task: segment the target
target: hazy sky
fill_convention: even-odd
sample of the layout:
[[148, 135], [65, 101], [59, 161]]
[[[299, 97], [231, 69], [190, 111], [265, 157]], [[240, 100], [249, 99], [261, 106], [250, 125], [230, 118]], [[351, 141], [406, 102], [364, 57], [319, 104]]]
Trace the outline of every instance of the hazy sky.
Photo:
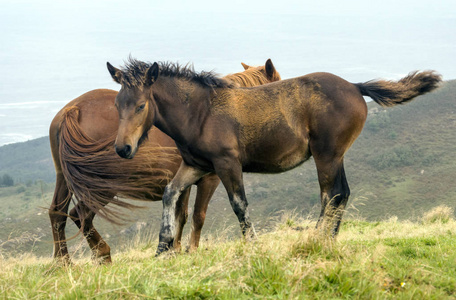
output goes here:
[[392, 16], [454, 17], [456, 2], [452, 0], [435, 0], [431, 1], [421, 0], [384, 0], [380, 1], [348, 0], [344, 1], [336, 0], [284, 0], [280, 1], [260, 0], [247, 1], [243, 0], [218, 1], [208, 0], [172, 0], [162, 1], [146, 0], [134, 1], [112, 0], [99, 0], [95, 1], [89, 0], [66, 1], [44, 0], [39, 1], [27, 0], [8, 1], [2, 0], [2, 2], [9, 2], [16, 6], [36, 3], [47, 8], [59, 9], [66, 8], [73, 10], [77, 13], [84, 13], [84, 10], [100, 10], [100, 12], [108, 6], [113, 7], [122, 7], [125, 14], [134, 13], [141, 14], [161, 10], [170, 13], [174, 11], [182, 11], [193, 12], [197, 11], [212, 12], [264, 13], [277, 13], [323, 15], [342, 15], [357, 16], [366, 15], [373, 16], [385, 14]]
[[223, 2], [210, 0], [195, 1], [181, 0], [162, 1], [88, 0], [67, 1], [57, 0], [0, 0], [0, 129], [0, 144], [46, 135], [50, 120], [64, 104], [83, 93], [96, 88], [119, 88], [111, 79], [106, 69], [106, 60], [119, 67], [129, 55], [145, 61], [177, 61], [181, 63], [194, 63], [196, 70], [214, 70], [221, 74], [243, 71], [239, 62], [258, 65], [271, 58], [284, 79], [318, 71], [332, 72], [352, 82], [364, 81], [379, 78], [397, 79], [414, 70], [433, 69], [441, 73], [445, 80], [456, 79], [456, 1], [406, 1], [394, 0], [372, 1], [326, 1], [316, 0], [250, 1], [232, 0]]

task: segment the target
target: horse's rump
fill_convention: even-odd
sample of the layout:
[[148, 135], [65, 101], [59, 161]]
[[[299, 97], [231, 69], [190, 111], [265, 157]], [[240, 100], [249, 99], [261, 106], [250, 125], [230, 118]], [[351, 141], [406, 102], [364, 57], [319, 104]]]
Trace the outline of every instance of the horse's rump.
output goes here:
[[177, 163], [180, 158], [175, 148], [149, 144], [145, 145], [135, 159], [127, 160], [120, 158], [115, 152], [114, 148], [115, 134], [105, 139], [97, 141], [91, 138], [83, 132], [78, 122], [79, 109], [76, 105], [66, 108], [63, 114], [59, 132], [59, 152], [62, 171], [69, 189], [73, 194], [76, 200], [84, 203], [92, 211], [110, 221], [116, 223], [119, 218], [125, 220], [118, 210], [105, 206], [109, 203], [129, 209], [140, 207], [120, 199], [127, 198], [137, 200], [161, 200], [164, 188], [173, 175], [169, 168], [170, 163]]

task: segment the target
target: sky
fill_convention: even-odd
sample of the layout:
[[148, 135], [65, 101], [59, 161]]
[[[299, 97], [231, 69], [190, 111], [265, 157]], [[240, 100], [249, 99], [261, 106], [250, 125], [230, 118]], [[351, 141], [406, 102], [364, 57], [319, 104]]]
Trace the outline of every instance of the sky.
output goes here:
[[271, 58], [284, 79], [319, 71], [331, 72], [353, 82], [367, 81], [376, 78], [398, 79], [413, 70], [434, 69], [441, 73], [445, 80], [456, 79], [456, 1], [397, 1], [352, 1], [309, 1], [303, 0], [265, 1], [186, 1], [182, 0], [158, 1], [80, 0], [76, 1], [32, 0], [0, 1], [0, 123], [0, 146], [7, 143], [22, 141], [46, 135], [50, 121], [60, 108], [72, 99], [90, 90], [98, 88], [118, 89], [106, 70], [106, 61], [120, 67], [130, 55], [144, 61], [176, 61], [184, 64], [193, 63], [196, 71], [213, 70], [222, 75], [242, 71], [240, 61], [257, 66]]

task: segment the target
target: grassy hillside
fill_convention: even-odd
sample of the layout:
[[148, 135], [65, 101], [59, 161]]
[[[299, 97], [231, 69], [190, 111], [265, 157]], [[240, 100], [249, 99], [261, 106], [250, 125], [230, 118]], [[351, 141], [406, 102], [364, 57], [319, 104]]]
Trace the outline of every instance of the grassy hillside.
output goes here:
[[[364, 130], [347, 154], [345, 161], [346, 171], [352, 194], [348, 214], [371, 221], [387, 219], [395, 215], [401, 220], [413, 220], [432, 207], [442, 204], [456, 207], [456, 186], [453, 181], [456, 176], [456, 129], [456, 81], [448, 81], [436, 92], [421, 97], [403, 106], [383, 109], [374, 103], [369, 103], [370, 112]], [[32, 251], [44, 255], [50, 255], [52, 249], [49, 220], [46, 211], [52, 198], [53, 167], [46, 137], [32, 141], [0, 147], [0, 176], [7, 173], [22, 184], [6, 188], [0, 188], [0, 200], [2, 204], [0, 215], [0, 250], [16, 252]], [[245, 174], [246, 191], [251, 210], [251, 216], [257, 229], [268, 231], [271, 227], [271, 217], [293, 209], [298, 215], [316, 215], [319, 211], [319, 188], [313, 159], [299, 167], [283, 174], [273, 175]], [[114, 226], [96, 219], [96, 226], [115, 251], [140, 229], [149, 228], [157, 232], [162, 208], [161, 203], [145, 203], [147, 209], [130, 212], [133, 221], [123, 226]], [[219, 186], [209, 207], [203, 236], [228, 228], [228, 235], [240, 236], [238, 222], [230, 206], [223, 188]], [[73, 224], [69, 224], [70, 235], [75, 233]], [[80, 238], [72, 241], [74, 247], [80, 243]], [[46, 182], [29, 183], [40, 179]]]
[[55, 173], [51, 155], [48, 136], [21, 143], [10, 144], [0, 147], [0, 176], [7, 174], [11, 176], [16, 183], [25, 183], [28, 181], [43, 180], [47, 182], [51, 182], [55, 181]]
[[231, 240], [224, 235], [210, 236], [196, 253], [171, 255], [153, 258], [157, 240], [141, 237], [113, 257], [114, 263], [108, 266], [95, 266], [86, 255], [73, 260], [73, 265], [69, 267], [54, 265], [51, 260], [27, 255], [6, 259], [0, 257], [0, 299], [47, 299], [51, 298], [78, 299], [117, 299], [121, 298], [136, 299], [152, 298], [157, 299], [194, 299], [385, 299], [454, 299], [456, 295], [456, 260], [455, 243], [456, 222], [441, 214], [442, 218], [429, 218], [421, 222], [398, 221], [394, 218], [384, 222], [346, 221], [337, 242], [320, 239], [312, 229], [315, 223], [288, 215], [277, 222], [271, 232], [260, 235], [255, 243], [246, 243], [240, 239]]

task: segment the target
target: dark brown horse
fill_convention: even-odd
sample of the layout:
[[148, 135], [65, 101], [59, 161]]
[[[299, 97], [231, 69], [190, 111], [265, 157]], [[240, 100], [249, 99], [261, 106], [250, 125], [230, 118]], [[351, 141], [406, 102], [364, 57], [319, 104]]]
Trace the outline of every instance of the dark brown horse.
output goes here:
[[231, 205], [238, 218], [244, 236], [254, 236], [255, 232], [250, 221], [244, 189], [242, 172], [277, 173], [294, 168], [313, 156], [316, 164], [321, 192], [321, 214], [316, 227], [330, 231], [335, 236], [338, 232], [342, 215], [350, 193], [344, 170], [343, 159], [346, 152], [361, 132], [367, 116], [367, 108], [363, 95], [368, 96], [381, 105], [391, 106], [410, 101], [415, 97], [435, 89], [442, 78], [433, 72], [415, 72], [396, 82], [380, 80], [354, 84], [329, 73], [314, 73], [253, 88], [238, 88], [226, 81], [207, 73], [198, 74], [177, 69], [167, 64], [159, 63], [148, 64], [133, 59], [122, 69], [117, 69], [108, 63], [108, 69], [113, 79], [122, 85], [115, 102], [120, 118], [116, 147], [118, 154], [126, 159], [134, 156], [141, 137], [154, 125], [174, 139], [183, 159], [182, 163], [176, 175], [166, 188], [163, 198], [164, 207], [157, 254], [170, 248], [176, 235], [176, 224], [175, 211], [180, 209], [178, 201], [180, 195], [186, 188], [208, 174], [217, 173], [227, 191]]
[[[148, 137], [134, 159], [128, 161], [120, 158], [114, 151], [114, 142], [119, 124], [118, 113], [114, 105], [117, 92], [112, 90], [93, 90], [69, 102], [55, 117], [50, 127], [50, 142], [57, 176], [54, 197], [49, 211], [54, 241], [54, 257], [69, 262], [69, 256], [66, 243], [65, 230], [68, 209], [72, 195], [76, 198], [75, 206], [70, 212], [71, 218], [83, 232], [93, 252], [94, 257], [106, 262], [111, 262], [110, 248], [93, 226], [93, 219], [96, 213], [112, 221], [117, 221], [113, 217], [114, 211], [104, 205], [111, 203], [130, 208], [135, 206], [116, 199], [116, 195], [125, 198], [156, 201], [161, 200], [165, 186], [176, 172], [181, 162], [174, 141], [156, 127], [148, 132]], [[220, 181], [216, 175], [209, 175], [201, 179], [197, 184], [197, 193], [194, 210], [190, 246], [191, 251], [197, 248], [209, 201]], [[252, 86], [280, 80], [280, 76], [269, 59], [262, 67], [250, 67], [243, 64], [246, 71], [229, 75], [224, 78], [238, 86]], [[187, 218], [189, 188], [180, 198], [179, 210], [176, 215], [179, 224], [175, 247], [179, 247], [183, 228]]]

